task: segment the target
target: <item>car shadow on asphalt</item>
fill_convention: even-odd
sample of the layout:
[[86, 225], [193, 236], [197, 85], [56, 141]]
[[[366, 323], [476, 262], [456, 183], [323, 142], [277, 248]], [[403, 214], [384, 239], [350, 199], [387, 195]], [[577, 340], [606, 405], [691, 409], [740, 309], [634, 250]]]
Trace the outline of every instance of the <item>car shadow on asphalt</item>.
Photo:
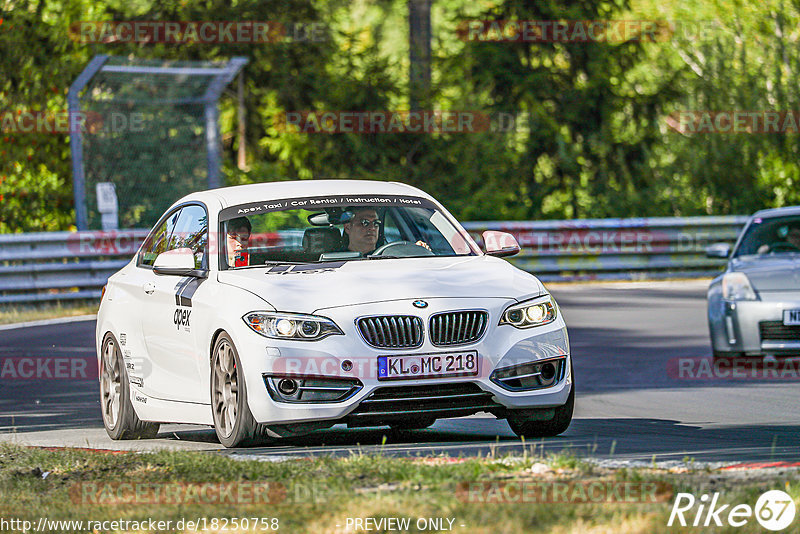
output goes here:
[[[624, 462], [693, 461], [736, 462], [800, 460], [800, 452], [796, 445], [800, 440], [800, 425], [746, 425], [725, 427], [682, 423], [676, 420], [639, 418], [575, 419], [567, 432], [557, 437], [522, 440], [513, 435], [504, 421], [486, 418], [443, 420], [430, 429], [397, 433], [384, 429], [359, 430], [336, 428], [257, 447], [225, 451], [231, 455], [301, 457], [326, 455], [383, 454], [394, 456], [443, 455], [454, 457], [563, 454]], [[483, 422], [476, 426], [475, 419]]]

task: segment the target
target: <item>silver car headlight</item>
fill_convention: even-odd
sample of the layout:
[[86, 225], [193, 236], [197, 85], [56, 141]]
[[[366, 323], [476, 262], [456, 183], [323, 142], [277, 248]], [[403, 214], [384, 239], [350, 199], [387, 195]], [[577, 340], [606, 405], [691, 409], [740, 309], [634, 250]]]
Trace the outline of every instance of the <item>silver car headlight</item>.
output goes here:
[[546, 295], [511, 306], [504, 311], [499, 322], [500, 325], [507, 324], [519, 328], [529, 328], [544, 325], [554, 321], [557, 316], [557, 308], [551, 296]]
[[343, 335], [342, 331], [333, 321], [325, 317], [310, 315], [279, 312], [254, 311], [243, 316], [244, 322], [254, 331], [268, 338], [305, 341], [314, 341], [322, 339], [330, 335]]
[[757, 297], [747, 276], [741, 272], [731, 272], [724, 275], [722, 281], [722, 293], [725, 300], [739, 301], [742, 300], [757, 300]]

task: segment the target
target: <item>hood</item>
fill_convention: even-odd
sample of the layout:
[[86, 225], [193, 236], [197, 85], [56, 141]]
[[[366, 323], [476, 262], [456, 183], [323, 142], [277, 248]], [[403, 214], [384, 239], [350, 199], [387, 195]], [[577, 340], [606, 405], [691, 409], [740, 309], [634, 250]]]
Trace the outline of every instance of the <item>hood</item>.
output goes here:
[[778, 256], [740, 259], [734, 259], [731, 263], [731, 270], [745, 273], [756, 291], [775, 291], [800, 290], [800, 254], [787, 254]]
[[523, 300], [545, 293], [544, 287], [535, 277], [500, 259], [488, 256], [413, 258], [331, 262], [320, 264], [291, 265], [223, 271], [218, 273], [218, 281], [250, 291], [267, 301], [277, 310], [291, 312], [311, 313], [320, 309], [402, 299], [465, 298], [506, 298]]

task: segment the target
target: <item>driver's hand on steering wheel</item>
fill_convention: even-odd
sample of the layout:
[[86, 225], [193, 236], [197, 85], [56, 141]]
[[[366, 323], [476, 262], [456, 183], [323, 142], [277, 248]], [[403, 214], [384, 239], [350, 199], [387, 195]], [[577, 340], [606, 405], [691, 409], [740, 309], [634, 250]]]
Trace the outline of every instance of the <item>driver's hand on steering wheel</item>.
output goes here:
[[769, 252], [770, 248], [771, 247], [767, 244], [763, 244], [757, 249], [757, 253], [760, 254], [765, 254]]
[[420, 240], [416, 242], [415, 245], [420, 246], [427, 249], [427, 250], [431, 251], [431, 249], [429, 245], [423, 241]]

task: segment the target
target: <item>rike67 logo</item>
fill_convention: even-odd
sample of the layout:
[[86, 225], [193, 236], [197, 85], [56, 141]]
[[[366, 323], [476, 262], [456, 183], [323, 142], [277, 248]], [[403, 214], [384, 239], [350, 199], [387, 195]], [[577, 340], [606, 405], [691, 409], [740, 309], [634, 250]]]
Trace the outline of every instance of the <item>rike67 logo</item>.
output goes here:
[[704, 494], [698, 499], [691, 493], [678, 493], [671, 511], [667, 526], [679, 525], [684, 526], [703, 527], [718, 526], [743, 527], [754, 517], [761, 527], [771, 531], [781, 531], [789, 527], [794, 521], [796, 511], [794, 502], [790, 495], [780, 490], [770, 490], [760, 496], [753, 507], [747, 504], [722, 504], [719, 500], [720, 495], [717, 491], [712, 495]]

